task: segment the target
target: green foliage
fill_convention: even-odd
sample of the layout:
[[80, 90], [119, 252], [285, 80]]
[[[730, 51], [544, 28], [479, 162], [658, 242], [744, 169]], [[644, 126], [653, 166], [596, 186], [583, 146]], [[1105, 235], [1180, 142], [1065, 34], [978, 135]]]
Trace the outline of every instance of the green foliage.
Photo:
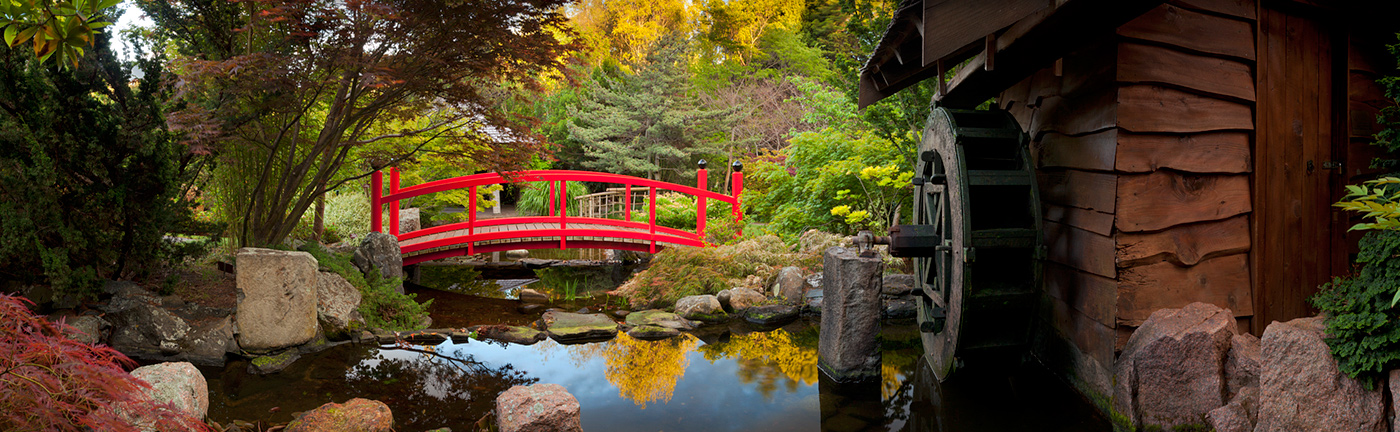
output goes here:
[[400, 331], [420, 329], [428, 314], [431, 299], [421, 304], [415, 301], [416, 294], [402, 294], [396, 291], [402, 280], [397, 278], [384, 279], [377, 270], [362, 274], [351, 261], [351, 255], [334, 253], [314, 244], [309, 244], [302, 249], [312, 255], [318, 262], [319, 266], [339, 275], [361, 292], [361, 302], [358, 310], [364, 318], [367, 326]]
[[[516, 204], [517, 212], [523, 216], [541, 216], [549, 214], [551, 208], [550, 197], [551, 199], [550, 184], [546, 182], [519, 183], [520, 194]], [[566, 205], [566, 212], [572, 216], [578, 215], [580, 211], [579, 205], [573, 205], [573, 197], [588, 195], [588, 188], [579, 182], [566, 182], [567, 194], [570, 200], [570, 205]], [[554, 208], [559, 207], [556, 202]]]
[[128, 70], [115, 61], [105, 35], [98, 35], [97, 50], [69, 70], [42, 67], [31, 50], [0, 47], [0, 115], [0, 213], [0, 279], [52, 284], [58, 294], [94, 294], [101, 278], [144, 277], [153, 267], [203, 252], [205, 242], [166, 241], [167, 233], [199, 234], [209, 228], [193, 221], [181, 185], [189, 179], [180, 164], [190, 156], [166, 133], [160, 101], [164, 92], [161, 65], [156, 61], [142, 61], [141, 66], [147, 78], [132, 86]]
[[1389, 186], [1400, 184], [1400, 178], [1392, 177], [1385, 177], [1378, 179], [1367, 181], [1360, 185], [1346, 185], [1348, 194], [1344, 196], [1342, 201], [1333, 205], [1348, 211], [1361, 213], [1363, 218], [1373, 221], [1355, 224], [1348, 230], [1400, 230], [1400, 189]]
[[121, 0], [15, 0], [0, 1], [0, 26], [6, 47], [14, 48], [32, 40], [32, 51], [41, 64], [56, 55], [56, 62], [62, 69], [77, 68], [86, 48], [93, 46], [99, 29], [111, 25], [115, 18], [105, 16], [102, 11], [117, 6]]
[[685, 296], [717, 293], [721, 290], [746, 285], [745, 279], [755, 274], [760, 281], [766, 281], [777, 274], [782, 267], [797, 266], [809, 271], [819, 271], [821, 266], [821, 254], [795, 252], [777, 236], [761, 236], [744, 240], [732, 245], [702, 248], [669, 248], [654, 256], [649, 268], [636, 274], [614, 293], [627, 298], [630, 304], [635, 307], [650, 305], [654, 307], [668, 305]]
[[623, 74], [617, 77], [600, 76], [579, 106], [569, 109], [574, 120], [568, 127], [570, 139], [581, 144], [584, 158], [581, 165], [592, 170], [658, 179], [664, 167], [685, 166], [692, 150], [713, 127], [723, 112], [704, 108], [688, 94], [685, 53], [688, 48], [685, 40], [677, 36], [666, 37], [648, 56], [646, 63], [637, 65], [639, 71], [634, 75]]
[[1396, 285], [1400, 278], [1400, 231], [1382, 230], [1368, 233], [1361, 241], [1359, 254], [1356, 261], [1360, 268], [1352, 277], [1338, 278], [1324, 285], [1312, 301], [1326, 316], [1328, 343], [1341, 371], [1370, 385], [1381, 379], [1386, 372], [1400, 367], [1400, 312], [1395, 306], [1397, 296]]

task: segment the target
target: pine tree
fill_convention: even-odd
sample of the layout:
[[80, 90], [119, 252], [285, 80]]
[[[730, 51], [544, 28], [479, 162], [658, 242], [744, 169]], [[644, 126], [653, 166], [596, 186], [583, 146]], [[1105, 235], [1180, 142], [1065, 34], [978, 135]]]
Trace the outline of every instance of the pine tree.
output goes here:
[[600, 76], [594, 83], [589, 95], [570, 111], [575, 120], [569, 127], [569, 138], [581, 144], [586, 158], [582, 163], [588, 169], [659, 179], [663, 170], [670, 169], [687, 172], [692, 168], [684, 161], [714, 131], [715, 123], [724, 114], [723, 110], [705, 109], [689, 93], [687, 65], [685, 60], [686, 42], [679, 35], [665, 37], [648, 55], [646, 63], [634, 67], [635, 75], [620, 74], [616, 77]]

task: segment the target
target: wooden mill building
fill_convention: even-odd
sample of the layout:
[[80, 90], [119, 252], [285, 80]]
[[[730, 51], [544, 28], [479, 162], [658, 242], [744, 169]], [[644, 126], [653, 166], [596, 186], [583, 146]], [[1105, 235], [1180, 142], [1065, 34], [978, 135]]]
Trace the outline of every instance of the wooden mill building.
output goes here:
[[1315, 314], [1307, 300], [1321, 284], [1347, 272], [1357, 236], [1346, 231], [1353, 222], [1330, 206], [1344, 195], [1343, 187], [1376, 175], [1369, 162], [1379, 153], [1371, 144], [1379, 111], [1390, 103], [1375, 80], [1395, 73], [1396, 61], [1385, 49], [1396, 40], [1397, 2], [1310, 0], [912, 0], [904, 2], [861, 77], [862, 107], [926, 79], [938, 80], [937, 105], [970, 109], [990, 99], [1013, 115], [1030, 137], [1041, 199], [1046, 250], [1043, 287], [1048, 304], [1040, 315], [1046, 331], [1033, 346], [1036, 355], [1091, 396], [1109, 395], [1115, 356], [1133, 330], [1155, 310], [1205, 301], [1234, 311], [1240, 330], [1260, 334], [1268, 323]]

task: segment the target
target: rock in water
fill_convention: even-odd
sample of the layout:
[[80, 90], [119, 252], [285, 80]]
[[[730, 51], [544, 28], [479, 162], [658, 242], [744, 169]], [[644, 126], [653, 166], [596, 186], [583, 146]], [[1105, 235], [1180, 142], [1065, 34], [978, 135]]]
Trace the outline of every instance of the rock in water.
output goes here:
[[144, 390], [145, 394], [157, 403], [169, 402], [185, 413], [197, 419], [204, 419], [209, 405], [209, 391], [205, 377], [189, 362], [171, 362], [140, 367], [132, 371], [131, 375], [151, 385], [151, 388]]
[[627, 336], [642, 340], [656, 340], [665, 339], [681, 335], [679, 330], [653, 325], [641, 325], [633, 328], [627, 332]]
[[527, 304], [546, 304], [550, 301], [548, 296], [533, 289], [524, 288], [519, 291], [518, 297], [521, 302]]
[[477, 332], [479, 336], [483, 338], [522, 345], [532, 345], [546, 338], [545, 333], [528, 327], [500, 325], [486, 325], [474, 327], [471, 329]]
[[[352, 258], [353, 263], [363, 272], [367, 274], [375, 269], [379, 272], [380, 276], [386, 279], [398, 278], [401, 282], [404, 276], [402, 253], [396, 237], [385, 233], [371, 232], [365, 238], [361, 244], [355, 251]], [[397, 288], [398, 293], [404, 293], [401, 283]]]
[[771, 305], [759, 306], [748, 309], [745, 314], [745, 321], [762, 326], [771, 326], [782, 325], [796, 318], [801, 310], [798, 307], [785, 304], [780, 305]]
[[499, 396], [496, 401], [496, 417], [500, 432], [581, 432], [580, 407], [577, 399], [563, 387], [556, 384], [537, 384], [530, 386], [514, 386]]
[[644, 326], [649, 325], [678, 330], [692, 330], [696, 325], [676, 314], [658, 310], [646, 310], [631, 313], [626, 316], [625, 320], [627, 324], [635, 326]]
[[311, 340], [317, 334], [317, 292], [318, 276], [316, 260], [307, 252], [293, 252], [254, 248], [244, 248], [238, 252], [236, 282], [238, 294], [237, 324], [239, 329], [238, 342], [242, 348], [249, 351], [262, 352], [303, 344]]
[[802, 298], [805, 283], [800, 268], [793, 266], [789, 266], [781, 269], [777, 276], [771, 291], [771, 295], [776, 298], [781, 298], [786, 300], [791, 303], [799, 302]]
[[328, 403], [304, 414], [286, 426], [285, 432], [391, 432], [393, 428], [393, 416], [389, 407], [384, 403], [374, 400], [355, 398], [342, 404]]
[[111, 346], [129, 357], [150, 361], [166, 362], [171, 361], [189, 361], [199, 365], [224, 366], [225, 352], [237, 352], [237, 345], [234, 341], [231, 310], [208, 308], [189, 303], [175, 309], [166, 307], [159, 299], [138, 288], [117, 292], [110, 302], [99, 308], [105, 313], [104, 318], [112, 323]]
[[1155, 311], [1130, 337], [1115, 367], [1114, 409], [1128, 416], [1135, 427], [1170, 429], [1174, 427], [1206, 424], [1206, 413], [1227, 403], [1224, 398], [1225, 384], [1222, 373], [1227, 352], [1236, 333], [1236, 323], [1231, 311], [1198, 301], [1179, 309], [1163, 309]]
[[824, 281], [818, 364], [819, 369], [834, 381], [845, 383], [878, 380], [881, 375], [881, 354], [880, 350], [881, 316], [880, 286], [883, 264], [880, 258], [864, 258], [859, 256], [855, 249], [832, 247], [824, 252]]
[[328, 339], [337, 341], [349, 339], [352, 323], [364, 324], [363, 318], [357, 309], [362, 300], [360, 291], [339, 275], [331, 272], [319, 272], [317, 286], [317, 316], [319, 324]]
[[1384, 397], [1381, 389], [1368, 391], [1358, 382], [1341, 373], [1324, 340], [1325, 326], [1321, 317], [1295, 319], [1285, 323], [1274, 322], [1267, 327], [1261, 340], [1260, 404], [1256, 432], [1299, 431], [1330, 432], [1382, 432], [1386, 431]]
[[400, 210], [399, 223], [399, 231], [401, 234], [419, 230], [422, 226], [420, 209], [416, 208], [409, 208]]
[[575, 343], [610, 339], [616, 336], [618, 324], [604, 314], [579, 314], [564, 312], [550, 311], [544, 313], [540, 320], [549, 336], [557, 342], [564, 343]]
[[678, 300], [675, 305], [675, 313], [689, 320], [696, 320], [710, 322], [715, 322], [724, 321], [728, 318], [721, 305], [717, 297], [713, 295], [698, 295], [685, 297]]

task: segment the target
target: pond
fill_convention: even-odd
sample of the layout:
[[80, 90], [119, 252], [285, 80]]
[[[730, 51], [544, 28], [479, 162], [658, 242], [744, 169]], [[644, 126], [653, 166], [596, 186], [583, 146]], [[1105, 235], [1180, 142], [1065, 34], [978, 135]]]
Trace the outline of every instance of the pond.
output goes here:
[[[882, 380], [868, 385], [850, 386], [829, 382], [817, 371], [818, 317], [810, 317], [764, 332], [742, 324], [722, 325], [663, 341], [641, 341], [622, 334], [607, 342], [563, 345], [547, 340], [528, 347], [476, 341], [460, 344], [386, 346], [343, 344], [303, 358], [279, 374], [248, 375], [246, 362], [232, 362], [221, 370], [206, 372], [212, 396], [208, 418], [223, 424], [234, 419], [263, 421], [265, 425], [288, 422], [297, 413], [325, 404], [360, 397], [383, 401], [393, 409], [397, 430], [416, 431], [448, 426], [456, 430], [474, 430], [476, 424], [487, 424], [497, 395], [515, 385], [550, 383], [562, 385], [579, 399], [584, 431], [877, 431], [898, 430], [921, 431], [1107, 431], [1112, 429], [1086, 403], [1061, 383], [1033, 367], [970, 371], [940, 386], [920, 360], [922, 352], [914, 325], [884, 325]], [[501, 322], [523, 324], [539, 316], [515, 312], [514, 301], [419, 288], [420, 297], [433, 297], [435, 327], [454, 327], [464, 323]], [[608, 301], [592, 297], [576, 300], [572, 306]]]

